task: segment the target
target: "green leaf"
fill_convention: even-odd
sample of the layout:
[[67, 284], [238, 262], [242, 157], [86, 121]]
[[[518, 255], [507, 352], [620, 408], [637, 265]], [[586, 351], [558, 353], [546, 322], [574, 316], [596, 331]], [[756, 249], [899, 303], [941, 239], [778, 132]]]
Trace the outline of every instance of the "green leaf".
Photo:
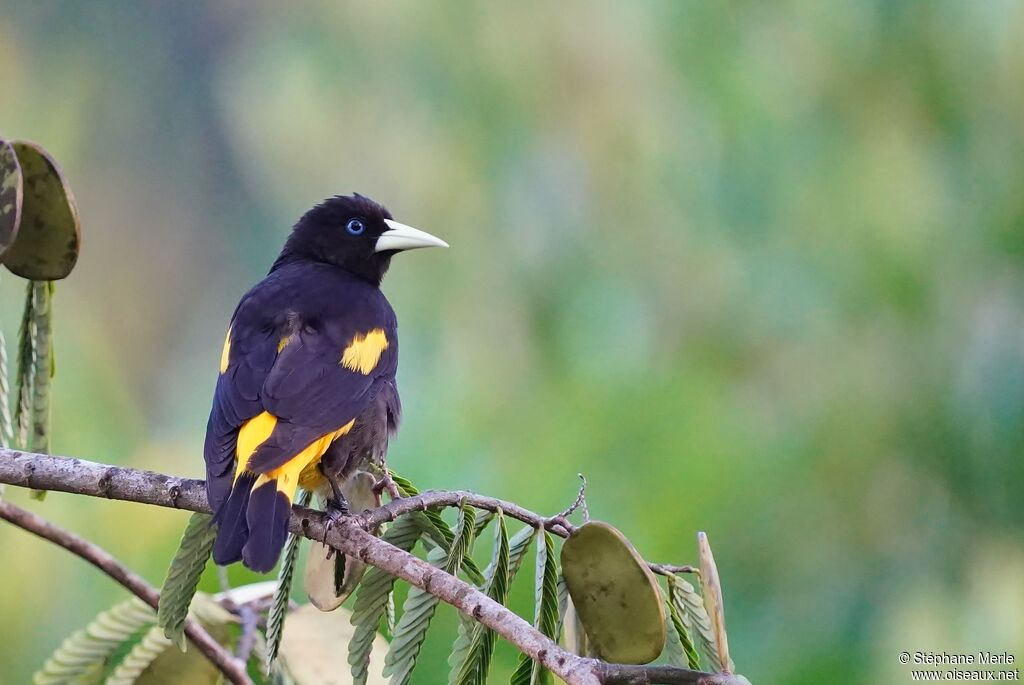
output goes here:
[[163, 629], [164, 633], [181, 651], [185, 651], [184, 625], [192, 599], [195, 594], [201, 576], [211, 553], [216, 535], [216, 527], [212, 522], [212, 516], [208, 514], [194, 513], [190, 518], [177, 551], [171, 563], [162, 587], [157, 615], [157, 624]]
[[531, 685], [536, 682], [542, 682], [533, 680], [534, 667], [535, 661], [522, 653], [516, 668], [510, 678], [510, 685]]
[[418, 495], [420, 491], [413, 485], [411, 481], [389, 469], [389, 474], [403, 496], [408, 497]]
[[[557, 641], [556, 633], [559, 627], [559, 577], [553, 537], [545, 530], [538, 529], [535, 534], [543, 536], [543, 544], [538, 544], [537, 548], [535, 570], [535, 608], [534, 627], [547, 637]], [[524, 653], [510, 681], [512, 685], [549, 685], [553, 682], [551, 673]]]
[[[449, 682], [453, 685], [481, 685], [485, 683], [496, 640], [496, 634], [477, 622], [469, 625], [462, 623], [448, 663], [452, 666], [449, 676]], [[508, 534], [503, 514], [499, 509], [496, 516], [497, 523], [496, 538], [492, 559], [484, 574], [486, 580], [485, 593], [492, 599], [502, 605], [506, 603], [509, 586], [510, 555]]]
[[[366, 573], [357, 590], [350, 623], [356, 628], [349, 643], [348, 661], [350, 665], [354, 685], [365, 685], [367, 681], [370, 654], [382, 619], [387, 610], [387, 605], [396, 579], [390, 575], [376, 567], [371, 567]], [[423, 534], [422, 523], [414, 515], [407, 515], [399, 518], [390, 526], [383, 536], [383, 540], [405, 551], [410, 551]]]
[[475, 527], [474, 538], [478, 538], [483, 532], [494, 518], [494, 512], [487, 510], [482, 513], [477, 519]]
[[[298, 555], [300, 536], [290, 533], [286, 541], [279, 570], [277, 586], [268, 612], [266, 632], [267, 643], [265, 668], [267, 672], [272, 672], [279, 650], [285, 618], [288, 610], [294, 573]], [[302, 490], [297, 499], [297, 505], [308, 508], [312, 495], [310, 491]]]
[[153, 626], [121, 661], [110, 676], [105, 680], [104, 685], [131, 685], [136, 682], [139, 677], [172, 643], [163, 633], [162, 629], [158, 626]]
[[[159, 626], [154, 626], [132, 648], [105, 681], [105, 685], [176, 685], [183, 682], [192, 685], [216, 685], [221, 677], [220, 671], [198, 650], [191, 650], [186, 653], [167, 649], [172, 642], [164, 636]], [[194, 599], [191, 613], [217, 642], [227, 647], [231, 634], [229, 625], [236, 622], [235, 617], [208, 595], [199, 592]]]
[[[408, 683], [439, 601], [437, 597], [417, 587], [412, 587], [409, 592], [386, 659], [383, 673], [385, 677], [391, 676], [391, 685], [404, 685]], [[452, 575], [457, 575], [471, 545], [475, 528], [475, 511], [463, 502], [460, 509], [454, 540], [446, 554], [439, 546], [428, 555], [428, 562]]]
[[33, 316], [32, 335], [33, 360], [32, 381], [32, 413], [31, 450], [40, 453], [49, 453], [50, 399], [50, 384], [53, 369], [52, 362], [51, 332], [52, 322], [51, 314], [53, 282], [32, 281], [32, 312]]
[[[509, 542], [509, 562], [508, 585], [511, 585], [521, 566], [524, 558], [534, 538], [535, 529], [530, 526], [526, 526], [513, 535]], [[467, 633], [470, 633], [475, 621], [470, 617], [459, 612], [458, 617], [460, 622]], [[493, 512], [488, 512], [491, 516], [493, 519]], [[481, 590], [484, 583], [480, 582]]]
[[556, 642], [561, 640], [571, 602], [569, 595], [568, 587], [563, 574], [559, 571], [557, 578], [557, 604], [558, 618], [554, 638]]
[[66, 639], [33, 677], [34, 685], [64, 685], [68, 683], [97, 683], [102, 676], [107, 662], [121, 645], [142, 629], [153, 624], [156, 617], [152, 609], [135, 597], [119, 604], [100, 614], [84, 629], [76, 632]]
[[709, 669], [715, 672], [721, 671], [720, 659], [716, 646], [714, 630], [702, 597], [689, 582], [673, 574], [667, 576], [670, 600], [680, 620], [681, 624], [688, 635], [695, 635], [696, 639], [709, 662]]
[[509, 542], [509, 563], [508, 582], [510, 586], [521, 567], [524, 558], [536, 534], [536, 530], [531, 526], [525, 526], [514, 535]]
[[668, 611], [669, 640], [666, 647], [667, 655], [674, 665], [687, 667], [694, 670], [700, 670], [700, 658], [692, 639], [689, 628], [684, 620], [684, 615], [680, 610], [678, 602], [673, 600], [672, 591], [672, 580], [669, 581], [670, 593], [665, 598]]
[[10, 408], [10, 393], [9, 370], [6, 338], [0, 330], [0, 446], [7, 448], [14, 445], [14, 430], [12, 416]]
[[[454, 533], [448, 524], [443, 519], [438, 508], [430, 508], [420, 512], [415, 512], [414, 516], [422, 527], [425, 535], [436, 545], [441, 547], [447, 553], [454, 537]], [[467, 556], [464, 560], [462, 567], [465, 574], [473, 584], [481, 585], [484, 581], [482, 574], [473, 559]], [[421, 493], [409, 480], [389, 471], [391, 476], [403, 497], [412, 497]]]
[[[184, 653], [167, 649], [172, 643], [155, 623], [158, 615], [138, 598], [132, 598], [102, 613], [87, 627], [68, 638], [34, 677], [33, 682], [42, 685], [91, 685], [103, 682], [109, 685], [172, 685], [181, 681], [197, 685], [215, 685], [221, 674], [198, 649]], [[198, 593], [190, 613], [222, 644], [226, 645], [230, 637], [228, 624], [236, 622], [234, 616], [208, 595]]]
[[394, 591], [389, 592], [385, 610], [385, 632], [388, 637], [393, 637], [396, 626], [396, 609]]
[[[31, 403], [31, 423], [29, 439], [29, 450], [39, 453], [49, 453], [50, 405], [50, 389], [53, 370], [53, 352], [51, 340], [51, 312], [53, 283], [44, 281], [31, 281], [31, 292], [33, 321], [30, 329], [32, 338]], [[46, 491], [33, 489], [29, 493], [34, 500], [45, 500]]]
[[[260, 630], [256, 630], [253, 636], [253, 646], [247, 666], [250, 676], [254, 678], [257, 685], [297, 685], [293, 680], [283, 664], [284, 659], [280, 652], [271, 671], [267, 673], [262, 672], [267, 661], [267, 645], [264, 635]], [[293, 626], [289, 622], [289, 630]]]
[[33, 308], [33, 286], [30, 281], [27, 286], [25, 303], [19, 328], [17, 366], [17, 402], [15, 406], [14, 422], [16, 429], [16, 445], [23, 450], [29, 450], [29, 434], [32, 406], [32, 382], [35, 356], [33, 328], [35, 319]]

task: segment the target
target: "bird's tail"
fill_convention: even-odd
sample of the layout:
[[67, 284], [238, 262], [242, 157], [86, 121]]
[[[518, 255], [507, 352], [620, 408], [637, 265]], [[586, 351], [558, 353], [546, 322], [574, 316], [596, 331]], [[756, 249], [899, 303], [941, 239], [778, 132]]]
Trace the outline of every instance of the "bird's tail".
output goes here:
[[262, 474], [241, 470], [236, 474], [229, 496], [216, 513], [214, 520], [218, 527], [213, 553], [215, 564], [224, 565], [241, 560], [249, 569], [262, 573], [272, 571], [286, 542], [291, 507], [303, 470], [318, 461], [329, 444], [327, 439], [316, 440], [280, 467]]
[[249, 472], [243, 472], [235, 478], [229, 497], [213, 518], [218, 527], [213, 552], [213, 560], [221, 566], [241, 560], [248, 568], [261, 573], [269, 572], [275, 565], [287, 538], [289, 513], [297, 485], [297, 475], [277, 473], [269, 474], [256, 474]]
[[213, 550], [213, 559], [217, 565], [226, 565], [242, 559], [242, 550], [247, 540], [249, 531], [246, 514], [252, 488], [257, 475], [246, 472], [235, 478], [227, 497], [215, 512], [214, 522], [218, 527]]

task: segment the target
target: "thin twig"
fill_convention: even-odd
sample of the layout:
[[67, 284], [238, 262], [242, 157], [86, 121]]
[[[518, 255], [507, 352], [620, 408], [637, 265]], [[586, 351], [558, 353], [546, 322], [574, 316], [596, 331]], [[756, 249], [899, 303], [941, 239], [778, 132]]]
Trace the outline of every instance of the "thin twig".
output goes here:
[[543, 527], [563, 537], [568, 536], [575, 528], [559, 515], [546, 517], [531, 511], [515, 503], [463, 490], [440, 491], [430, 490], [414, 496], [398, 498], [374, 509], [365, 511], [353, 518], [365, 529], [370, 530], [384, 523], [390, 522], [405, 514], [438, 506], [458, 506], [463, 501], [476, 508], [496, 512], [500, 509], [504, 515], [536, 527]]
[[[635, 667], [614, 665], [570, 653], [532, 627], [528, 622], [470, 585], [375, 537], [367, 531], [404, 513], [436, 506], [454, 506], [463, 500], [475, 507], [494, 511], [500, 507], [504, 514], [534, 526], [543, 526], [562, 537], [570, 533], [558, 522], [508, 502], [465, 491], [431, 492], [397, 500], [355, 516], [344, 517], [327, 532], [328, 517], [322, 512], [294, 506], [289, 523], [290, 531], [313, 540], [326, 539], [331, 548], [360, 559], [435, 596], [499, 634], [570, 685], [603, 685], [628, 682], [719, 685], [740, 685], [745, 681], [726, 674], [717, 675], [669, 667]], [[203, 481], [176, 478], [161, 474], [58, 457], [0, 449], [0, 483], [54, 490], [209, 513]]]
[[681, 565], [661, 564], [651, 563], [649, 565], [652, 571], [660, 575], [669, 575], [685, 573], [686, 574], [700, 574], [700, 570], [694, 566], [686, 565]]
[[582, 506], [583, 517], [585, 522], [590, 519], [588, 508], [586, 504], [586, 498], [587, 478], [581, 473], [577, 474], [581, 481], [581, 485], [576, 500], [569, 507], [557, 516], [566, 519], [578, 509]]
[[249, 659], [255, 644], [258, 625], [259, 615], [251, 605], [246, 604], [238, 607], [238, 613], [241, 624], [241, 635], [237, 643], [235, 655], [238, 660], [242, 663], [246, 663]]
[[[159, 597], [158, 591], [100, 547], [30, 512], [5, 501], [0, 501], [0, 518], [53, 543], [73, 553], [95, 566], [156, 610]], [[185, 633], [193, 643], [224, 675], [230, 682], [239, 685], [252, 685], [243, 663], [239, 662], [216, 641], [198, 622], [191, 618], [186, 620]]]

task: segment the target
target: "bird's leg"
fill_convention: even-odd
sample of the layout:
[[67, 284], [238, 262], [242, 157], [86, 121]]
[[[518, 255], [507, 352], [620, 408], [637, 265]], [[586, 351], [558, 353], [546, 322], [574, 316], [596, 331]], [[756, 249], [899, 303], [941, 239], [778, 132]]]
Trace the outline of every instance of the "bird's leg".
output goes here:
[[[327, 520], [324, 527], [323, 544], [327, 546], [326, 537], [335, 524], [350, 513], [350, 508], [347, 499], [344, 495], [338, 482], [336, 475], [325, 470], [321, 461], [318, 467], [330, 486], [333, 494], [325, 500]], [[333, 555], [335, 550], [330, 548], [326, 557], [330, 559]]]

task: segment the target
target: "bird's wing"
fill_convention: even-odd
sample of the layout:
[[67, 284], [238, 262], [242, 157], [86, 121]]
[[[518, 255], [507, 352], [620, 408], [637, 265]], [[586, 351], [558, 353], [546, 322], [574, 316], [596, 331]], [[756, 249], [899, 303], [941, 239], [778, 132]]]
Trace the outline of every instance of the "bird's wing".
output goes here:
[[393, 378], [397, 364], [397, 338], [392, 325], [354, 327], [348, 322], [327, 322], [314, 329], [302, 327], [280, 343], [281, 349], [263, 384], [261, 398], [264, 412], [275, 418], [275, 423], [267, 438], [255, 447], [245, 468], [257, 473], [264, 473], [280, 467], [314, 441], [342, 433], [369, 403], [375, 384], [380, 378]]
[[205, 455], [210, 504], [216, 511], [226, 500], [237, 476], [243, 469], [262, 474], [280, 467], [317, 440], [331, 441], [327, 437], [352, 421], [367, 404], [375, 379], [393, 377], [397, 364], [397, 339], [393, 312], [385, 305], [356, 307], [347, 314], [310, 321], [280, 319], [279, 325], [267, 325], [266, 311], [276, 292], [254, 290], [243, 299], [235, 313], [224, 344], [216, 388], [206, 436]]
[[207, 429], [204, 451], [210, 505], [216, 510], [227, 498], [234, 478], [236, 447], [240, 428], [263, 411], [261, 396], [262, 387], [277, 357], [278, 338], [273, 330], [248, 325], [244, 317], [236, 313], [226, 335], [221, 357], [219, 373]]

